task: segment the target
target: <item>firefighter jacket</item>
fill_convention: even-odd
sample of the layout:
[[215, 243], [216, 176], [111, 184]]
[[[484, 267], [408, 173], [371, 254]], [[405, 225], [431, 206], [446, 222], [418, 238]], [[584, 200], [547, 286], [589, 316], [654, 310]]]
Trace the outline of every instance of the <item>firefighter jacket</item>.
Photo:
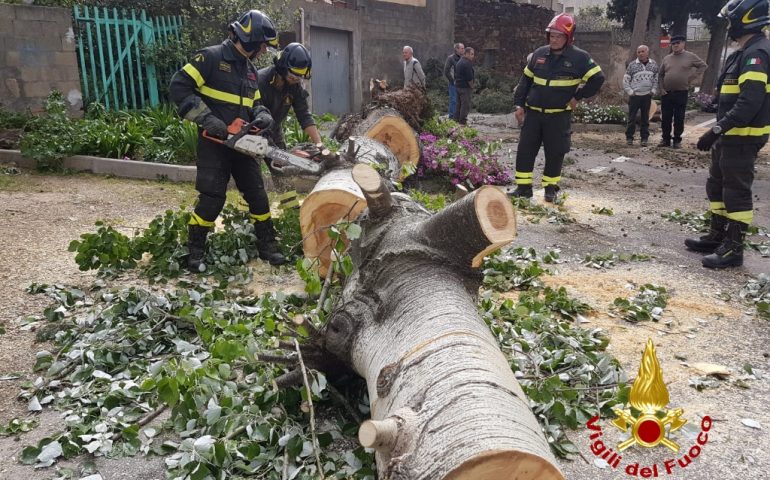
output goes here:
[[284, 143], [281, 125], [287, 116], [290, 109], [294, 109], [294, 114], [303, 130], [316, 124], [311, 114], [307, 99], [310, 94], [299, 84], [289, 85], [285, 81], [281, 87], [276, 86], [276, 79], [279, 75], [275, 67], [273, 66], [258, 70], [259, 87], [262, 98], [262, 104], [268, 108], [275, 122], [271, 132], [272, 139], [276, 145], [283, 148]]
[[205, 48], [197, 52], [188, 64], [173, 75], [169, 88], [171, 100], [177, 105], [180, 116], [200, 124], [207, 113], [212, 113], [228, 125], [238, 117], [250, 122], [252, 107], [259, 105], [260, 97], [256, 67], [238, 51], [231, 40], [226, 40], [222, 44]]
[[768, 85], [768, 72], [770, 72], [770, 41], [762, 34], [758, 34], [748, 40], [743, 48], [733, 53], [726, 61], [718, 82], [719, 97], [718, 102], [717, 125], [721, 126], [723, 134], [722, 144], [739, 144], [743, 143], [762, 144], [767, 142], [770, 131], [770, 85]]
[[600, 68], [593, 60], [587, 52], [574, 46], [568, 46], [558, 55], [552, 54], [549, 46], [544, 46], [535, 50], [526, 67], [514, 93], [514, 105], [525, 107], [545, 113], [556, 113], [570, 110], [569, 102], [573, 97], [577, 100], [594, 96], [599, 90], [604, 81], [604, 77]]

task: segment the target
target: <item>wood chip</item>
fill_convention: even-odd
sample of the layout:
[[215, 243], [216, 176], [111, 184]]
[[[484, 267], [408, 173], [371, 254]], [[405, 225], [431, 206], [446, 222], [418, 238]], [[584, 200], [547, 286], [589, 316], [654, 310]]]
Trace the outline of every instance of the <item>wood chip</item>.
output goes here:
[[689, 366], [694, 369], [697, 370], [703, 374], [708, 376], [712, 376], [721, 379], [726, 379], [731, 373], [729, 369], [725, 366], [716, 364], [701, 362], [689, 364]]

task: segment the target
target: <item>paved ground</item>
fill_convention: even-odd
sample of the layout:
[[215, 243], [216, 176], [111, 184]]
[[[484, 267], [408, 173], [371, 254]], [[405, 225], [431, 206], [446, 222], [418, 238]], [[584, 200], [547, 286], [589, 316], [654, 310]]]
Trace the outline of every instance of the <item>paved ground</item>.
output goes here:
[[[596, 309], [587, 326], [604, 328], [611, 335], [611, 350], [633, 378], [637, 372], [645, 339], [654, 338], [673, 406], [684, 408], [686, 419], [697, 428], [703, 415], [715, 420], [707, 444], [687, 468], [670, 478], [707, 479], [770, 479], [770, 455], [766, 447], [770, 418], [766, 405], [769, 389], [770, 324], [750, 315], [751, 310], [736, 297], [746, 280], [770, 269], [770, 260], [749, 252], [745, 267], [717, 273], [701, 268], [699, 255], [683, 250], [682, 241], [688, 234], [683, 227], [660, 217], [676, 208], [686, 211], [701, 211], [706, 205], [704, 190], [707, 157], [690, 149], [675, 152], [626, 146], [621, 132], [575, 134], [575, 147], [565, 167], [563, 184], [568, 195], [564, 209], [578, 222], [566, 225], [520, 221], [518, 244], [536, 247], [538, 251], [559, 247], [564, 262], [547, 282], [564, 287]], [[109, 179], [90, 176], [43, 176], [26, 174], [14, 177], [0, 176], [0, 298], [4, 307], [0, 313], [0, 324], [7, 325], [8, 333], [0, 337], [0, 377], [11, 373], [30, 374], [34, 353], [45, 346], [34, 343], [34, 333], [21, 331], [14, 323], [22, 315], [41, 310], [46, 301], [22, 292], [32, 281], [86, 284], [92, 275], [78, 272], [66, 245], [100, 218], [118, 219], [125, 225], [145, 225], [151, 217], [190, 198], [191, 186]], [[626, 324], [606, 314], [615, 297], [628, 296], [628, 285], [650, 282], [666, 286], [672, 298], [663, 318], [672, 324]], [[0, 437], [0, 478], [33, 480], [53, 478], [53, 471], [34, 471], [15, 462], [21, 447], [56, 429], [58, 414], [46, 411], [40, 418], [41, 426], [19, 440]], [[98, 459], [99, 471], [105, 479], [164, 479], [161, 459]], [[687, 364], [707, 362], [728, 366], [734, 379], [750, 364], [760, 378], [746, 380], [747, 388], [740, 388], [730, 381], [721, 382], [718, 388], [698, 392], [687, 384], [697, 373]], [[625, 479], [628, 474], [595, 466], [587, 429], [570, 433], [586, 460], [559, 463], [569, 479]], [[651, 450], [630, 449], [623, 454], [621, 469], [638, 461], [642, 467], [658, 464], [659, 476], [666, 476], [661, 466], [666, 459], [681, 457], [695, 442], [696, 428], [674, 437], [683, 448], [677, 455], [661, 447]], [[656, 257], [650, 262], [628, 264], [600, 271], [581, 265], [579, 259], [586, 254], [610, 251], [650, 254]], [[517, 136], [510, 116], [472, 116], [470, 121], [488, 138], [503, 138], [514, 153]], [[766, 153], [758, 163], [756, 187], [756, 224], [770, 226], [770, 167]], [[24, 405], [15, 400], [20, 380], [0, 380], [0, 423], [27, 413]], [[615, 446], [621, 437], [608, 421], [601, 421], [607, 445]], [[684, 144], [693, 144], [699, 130], [693, 126], [706, 119], [693, 117]], [[595, 207], [613, 208], [613, 216], [593, 214]], [[757, 420], [761, 430], [744, 426], [741, 419]], [[542, 171], [541, 162], [536, 168], [536, 181]], [[536, 197], [542, 200], [542, 191], [536, 190]]]

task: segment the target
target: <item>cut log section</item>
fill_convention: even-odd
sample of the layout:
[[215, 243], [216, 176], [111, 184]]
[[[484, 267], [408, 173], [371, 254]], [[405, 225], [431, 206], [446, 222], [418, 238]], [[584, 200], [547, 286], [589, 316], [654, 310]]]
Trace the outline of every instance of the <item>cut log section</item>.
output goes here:
[[[321, 276], [325, 275], [331, 260], [331, 240], [327, 232], [329, 227], [341, 220], [350, 221], [355, 219], [367, 206], [364, 194], [353, 179], [351, 169], [345, 168], [330, 171], [322, 176], [300, 207], [300, 225], [303, 238], [303, 248], [305, 256], [312, 260], [318, 260]], [[382, 182], [381, 174], [392, 179], [398, 174], [398, 161], [386, 146], [375, 140], [365, 137], [352, 137], [341, 148], [344, 156], [348, 157], [351, 162], [357, 163], [356, 167], [367, 165], [376, 178], [369, 181]]]
[[362, 424], [358, 436], [363, 445], [375, 449], [379, 478], [394, 480], [563, 480], [546, 440], [524, 394], [496, 340], [477, 311], [475, 299], [480, 283], [477, 267], [482, 256], [511, 241], [515, 234], [515, 215], [505, 193], [493, 187], [479, 189], [434, 216], [419, 208], [409, 199], [390, 194], [370, 168], [358, 164], [353, 176], [372, 208], [361, 221], [362, 235], [350, 245], [354, 267], [324, 331], [324, 344], [329, 356], [347, 365], [367, 381], [372, 419]]
[[[407, 164], [415, 169], [421, 157], [421, 148], [418, 134], [408, 124], [395, 110], [388, 108], [381, 108], [371, 112], [355, 129], [355, 135], [369, 137], [387, 146], [397, 158], [400, 168]], [[404, 176], [399, 169], [396, 176], [400, 181]]]
[[322, 177], [317, 183], [310, 194], [305, 198], [300, 209], [300, 225], [303, 237], [303, 248], [306, 258], [319, 261], [320, 276], [324, 277], [331, 262], [331, 240], [327, 232], [329, 227], [341, 221], [353, 221], [366, 207], [366, 202], [360, 188], [352, 179], [351, 170], [347, 169], [332, 170]]

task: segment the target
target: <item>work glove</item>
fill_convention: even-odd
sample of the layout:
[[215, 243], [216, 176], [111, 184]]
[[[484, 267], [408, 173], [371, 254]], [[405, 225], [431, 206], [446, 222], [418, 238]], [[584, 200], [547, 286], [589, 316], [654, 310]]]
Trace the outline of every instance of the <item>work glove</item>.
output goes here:
[[701, 151], [709, 151], [712, 147], [719, 137], [719, 135], [715, 133], [710, 129], [709, 129], [700, 137], [697, 143], [697, 149]]
[[266, 107], [262, 105], [258, 105], [252, 109], [252, 115], [255, 122], [254, 126], [261, 130], [268, 130], [273, 126], [274, 121], [270, 112]]
[[227, 125], [223, 121], [212, 114], [208, 114], [203, 120], [201, 127], [206, 131], [209, 136], [220, 139], [224, 140], [228, 138]]

